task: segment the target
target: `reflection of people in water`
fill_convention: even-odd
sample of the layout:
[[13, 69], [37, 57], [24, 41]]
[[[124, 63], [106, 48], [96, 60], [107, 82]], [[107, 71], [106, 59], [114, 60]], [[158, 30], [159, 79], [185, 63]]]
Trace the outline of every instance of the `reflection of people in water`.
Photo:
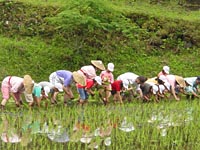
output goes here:
[[22, 134], [20, 130], [16, 128], [14, 124], [12, 124], [16, 122], [15, 121], [11, 121], [14, 122], [11, 124], [8, 120], [6, 116], [3, 116], [2, 119], [2, 123], [1, 128], [2, 126], [1, 140], [6, 143], [17, 143], [21, 142], [21, 140]]
[[60, 120], [52, 118], [53, 127], [52, 125], [50, 128], [49, 123], [48, 121], [43, 124], [43, 129], [41, 130], [47, 133], [47, 136], [51, 141], [56, 142], [62, 143], [67, 142], [69, 141], [69, 137], [67, 132], [67, 128], [62, 124]]

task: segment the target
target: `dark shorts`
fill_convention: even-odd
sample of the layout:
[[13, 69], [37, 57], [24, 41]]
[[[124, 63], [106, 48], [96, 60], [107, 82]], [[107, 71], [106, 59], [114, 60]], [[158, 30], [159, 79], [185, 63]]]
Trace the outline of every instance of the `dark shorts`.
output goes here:
[[118, 91], [112, 90], [111, 93], [113, 95], [115, 95], [117, 92]]

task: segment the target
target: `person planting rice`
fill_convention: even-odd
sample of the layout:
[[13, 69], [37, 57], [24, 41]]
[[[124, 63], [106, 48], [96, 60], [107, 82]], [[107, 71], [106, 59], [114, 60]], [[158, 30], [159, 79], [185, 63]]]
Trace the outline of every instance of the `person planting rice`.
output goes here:
[[198, 95], [199, 91], [198, 86], [200, 83], [200, 76], [196, 77], [192, 77], [184, 78], [185, 82], [186, 82], [186, 86], [185, 90], [187, 99], [189, 99], [191, 97], [193, 100], [195, 97], [200, 98], [200, 95]]
[[34, 83], [33, 93], [32, 91], [34, 102], [38, 105], [36, 106], [40, 107], [40, 104], [43, 99], [47, 99], [48, 97], [48, 93], [50, 92], [50, 88], [47, 86], [43, 87], [36, 83]]
[[7, 77], [3, 79], [1, 87], [1, 91], [3, 96], [3, 99], [1, 103], [1, 108], [3, 109], [5, 106], [10, 97], [10, 95], [12, 96], [14, 100], [17, 107], [19, 107], [22, 103], [21, 94], [24, 93], [25, 95], [26, 101], [29, 102], [30, 107], [33, 103], [32, 95], [31, 94], [33, 86], [32, 80], [29, 80], [30, 76], [29, 75], [25, 75], [24, 78], [19, 77], [15, 76], [7, 76]]
[[[129, 82], [130, 81], [126, 80], [121, 81], [123, 80], [118, 80], [114, 81], [111, 85], [112, 88], [111, 93], [114, 97], [113, 98], [113, 99], [115, 103], [118, 101], [122, 104], [123, 103], [122, 98], [120, 94], [122, 91], [123, 90], [127, 90], [128, 88]], [[107, 104], [105, 103], [104, 103], [105, 105]]]
[[179, 96], [178, 98], [178, 93], [181, 93], [179, 92], [183, 93], [183, 90], [185, 87], [186, 86], [184, 82], [183, 77], [175, 75], [165, 75], [167, 76], [162, 75], [158, 78], [160, 79], [165, 83], [167, 83], [167, 81], [170, 85], [170, 87], [167, 86], [167, 88], [169, 91], [173, 96], [176, 100], [180, 100]]
[[[168, 92], [172, 93], [172, 87], [174, 91], [176, 97], [178, 98], [177, 95], [181, 92], [182, 94], [185, 87], [185, 83], [183, 77], [175, 75], [166, 75], [168, 76], [161, 75], [160, 78], [152, 78], [147, 80], [146, 83], [148, 83], [152, 85], [153, 94], [156, 95], [154, 94], [158, 95], [158, 98], [161, 98], [165, 96], [166, 97], [164, 93]], [[165, 88], [162, 87], [164, 86]]]
[[139, 76], [131, 72], [127, 72], [123, 74], [122, 74], [117, 77], [117, 80], [127, 80], [129, 81], [129, 85], [132, 87], [128, 90], [128, 95], [130, 95], [130, 98], [138, 93], [140, 96], [141, 97], [142, 97], [142, 93], [140, 88], [139, 85], [136, 80]]
[[[97, 76], [93, 79], [86, 79], [86, 85], [84, 86], [80, 84], [77, 84], [77, 89], [80, 96], [79, 104], [81, 105], [85, 105], [83, 104], [87, 103], [88, 96], [90, 96], [87, 94], [91, 94], [93, 97], [94, 93], [91, 89], [91, 88], [96, 86], [97, 85], [102, 85], [102, 81], [101, 77]], [[74, 76], [77, 76], [75, 75], [77, 74], [73, 73]]]
[[[110, 93], [111, 89], [111, 85], [114, 81], [114, 77], [112, 73], [114, 70], [114, 65], [113, 63], [109, 63], [107, 66], [107, 70], [101, 72], [100, 76], [102, 80], [103, 88], [104, 86], [105, 97], [102, 99], [106, 102], [105, 103], [109, 102], [109, 98], [111, 94]], [[104, 92], [102, 91], [101, 91], [99, 92]]]
[[63, 92], [63, 87], [61, 83], [55, 83], [55, 85], [52, 84], [52, 83], [45, 81], [43, 81], [37, 84], [43, 87], [42, 88], [48, 87], [50, 89], [51, 97], [50, 95], [51, 103], [52, 104], [53, 104], [57, 103], [56, 98], [57, 93], [62, 92]]
[[149, 95], [149, 99], [146, 100], [149, 100], [152, 95], [154, 99], [154, 101], [159, 102], [160, 99], [166, 97], [166, 95], [165, 95], [168, 91], [167, 87], [170, 87], [169, 83], [167, 81], [166, 83], [161, 80], [158, 78], [152, 78], [148, 79], [145, 83], [149, 84], [151, 86], [149, 90], [149, 93], [146, 95], [148, 95], [147, 98]]
[[44, 86], [44, 88], [36, 83], [32, 80], [31, 76], [28, 75], [24, 78], [26, 78], [26, 82], [28, 83], [32, 83], [33, 84], [32, 88], [30, 88], [28, 92], [30, 94], [25, 94], [26, 99], [30, 99], [29, 100], [34, 102], [31, 103], [31, 107], [32, 106], [36, 103], [39, 108], [40, 106], [41, 100], [48, 98], [48, 93], [50, 92], [50, 88], [46, 86], [45, 88]]
[[103, 65], [102, 61], [98, 60], [92, 60], [91, 63], [91, 65], [81, 67], [81, 69], [77, 71], [79, 74], [83, 75], [88, 79], [93, 79], [97, 76], [96, 74], [96, 70], [99, 70], [97, 69], [101, 70], [105, 70], [104, 63]]
[[175, 84], [174, 82], [175, 86], [175, 92], [178, 96], [179, 93], [183, 93], [184, 94], [185, 93], [184, 89], [186, 88], [186, 84], [184, 78], [180, 76], [175, 75]]
[[159, 71], [158, 77], [160, 77], [162, 75], [166, 76], [167, 75], [168, 75], [170, 71], [170, 67], [168, 66], [163, 66], [163, 69], [160, 73]]
[[[49, 77], [50, 83], [52, 83], [55, 87], [56, 83], [57, 85], [58, 83], [63, 85], [63, 88], [62, 86], [64, 93], [65, 91], [64, 96], [64, 105], [67, 105], [67, 100], [69, 99], [73, 100], [71, 99], [74, 99], [74, 97], [73, 93], [71, 89], [71, 85], [73, 81], [73, 77], [72, 72], [65, 70], [58, 70], [58, 71], [51, 73], [51, 75]], [[58, 92], [54, 92], [53, 98], [54, 96], [54, 101], [56, 101], [56, 99]], [[59, 87], [60, 91], [62, 91], [61, 88], [60, 89]]]
[[24, 88], [23, 81], [25, 79], [15, 76], [7, 76], [7, 77], [3, 79], [1, 87], [1, 91], [2, 93], [3, 99], [1, 103], [1, 107], [4, 108], [11, 95], [13, 98], [17, 107], [19, 107], [22, 102], [21, 98], [21, 94], [24, 92]]
[[143, 102], [151, 101], [150, 100], [152, 88], [152, 87], [153, 86], [148, 83], [142, 83], [141, 85], [140, 83], [140, 88], [142, 92], [143, 96], [142, 98]]

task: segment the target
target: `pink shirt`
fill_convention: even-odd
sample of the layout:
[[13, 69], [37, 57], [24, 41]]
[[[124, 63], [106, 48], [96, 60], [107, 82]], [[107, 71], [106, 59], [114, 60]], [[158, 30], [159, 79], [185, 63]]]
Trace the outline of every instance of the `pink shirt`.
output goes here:
[[166, 78], [170, 84], [174, 89], [176, 81], [176, 80], [174, 75], [166, 75]]
[[89, 66], [83, 66], [78, 72], [83, 74], [84, 75], [89, 79], [94, 79], [97, 75], [96, 76], [96, 71], [94, 67], [91, 65], [87, 65]]
[[162, 70], [158, 75], [159, 78], [161, 75], [167, 76], [166, 75], [168, 74], [164, 74]]
[[7, 77], [3, 79], [5, 80], [2, 81], [2, 85], [6, 86], [10, 88], [10, 92], [15, 93], [19, 92], [23, 92], [24, 91], [23, 86], [23, 78], [18, 77], [14, 76], [11, 76], [11, 79], [10, 76]]
[[[113, 83], [114, 81], [114, 77], [112, 73], [113, 72], [109, 72], [105, 70], [106, 71], [102, 71], [100, 75], [100, 76], [104, 82], [106, 80], [107, 81], [110, 83]], [[106, 79], [107, 77], [107, 80]]]

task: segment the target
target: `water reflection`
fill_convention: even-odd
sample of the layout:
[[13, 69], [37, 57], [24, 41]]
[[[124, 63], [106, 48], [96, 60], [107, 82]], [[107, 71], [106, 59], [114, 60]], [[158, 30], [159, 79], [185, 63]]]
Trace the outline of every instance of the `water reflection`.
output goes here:
[[12, 122], [8, 120], [6, 116], [2, 116], [1, 119], [2, 119], [1, 128], [1, 140], [6, 143], [17, 143], [21, 142], [21, 139], [22, 135], [20, 130], [18, 130], [20, 129], [16, 127], [15, 122], [17, 120], [13, 120]]
[[[100, 116], [100, 119], [98, 123], [89, 120], [91, 114], [84, 113], [86, 112], [85, 108], [80, 108], [74, 115], [71, 120], [62, 116], [55, 115], [49, 116], [44, 113], [40, 113], [36, 114], [28, 113], [23, 115], [19, 115], [1, 114], [0, 131], [1, 137], [1, 141], [5, 143], [19, 143], [23, 146], [26, 146], [33, 141], [37, 134], [37, 138], [41, 135], [49, 141], [59, 143], [65, 143], [69, 142], [76, 143], [82, 143], [87, 144], [88, 147], [92, 149], [98, 149], [104, 146], [111, 146], [116, 140], [115, 138], [113, 139], [116, 130], [121, 131], [117, 133], [131, 135], [127, 132], [138, 131], [137, 132], [144, 132], [137, 129], [150, 128], [156, 129], [161, 137], [165, 138], [168, 134], [170, 127], [184, 126], [192, 121], [193, 121], [193, 109], [189, 108], [179, 111], [167, 111], [163, 110], [152, 111], [145, 123], [141, 123], [140, 120], [143, 116], [137, 116], [137, 122], [133, 122], [133, 114], [126, 114], [127, 116], [121, 116], [113, 118], [112, 116], [112, 112], [104, 116]], [[76, 116], [78, 118], [73, 118]]]

